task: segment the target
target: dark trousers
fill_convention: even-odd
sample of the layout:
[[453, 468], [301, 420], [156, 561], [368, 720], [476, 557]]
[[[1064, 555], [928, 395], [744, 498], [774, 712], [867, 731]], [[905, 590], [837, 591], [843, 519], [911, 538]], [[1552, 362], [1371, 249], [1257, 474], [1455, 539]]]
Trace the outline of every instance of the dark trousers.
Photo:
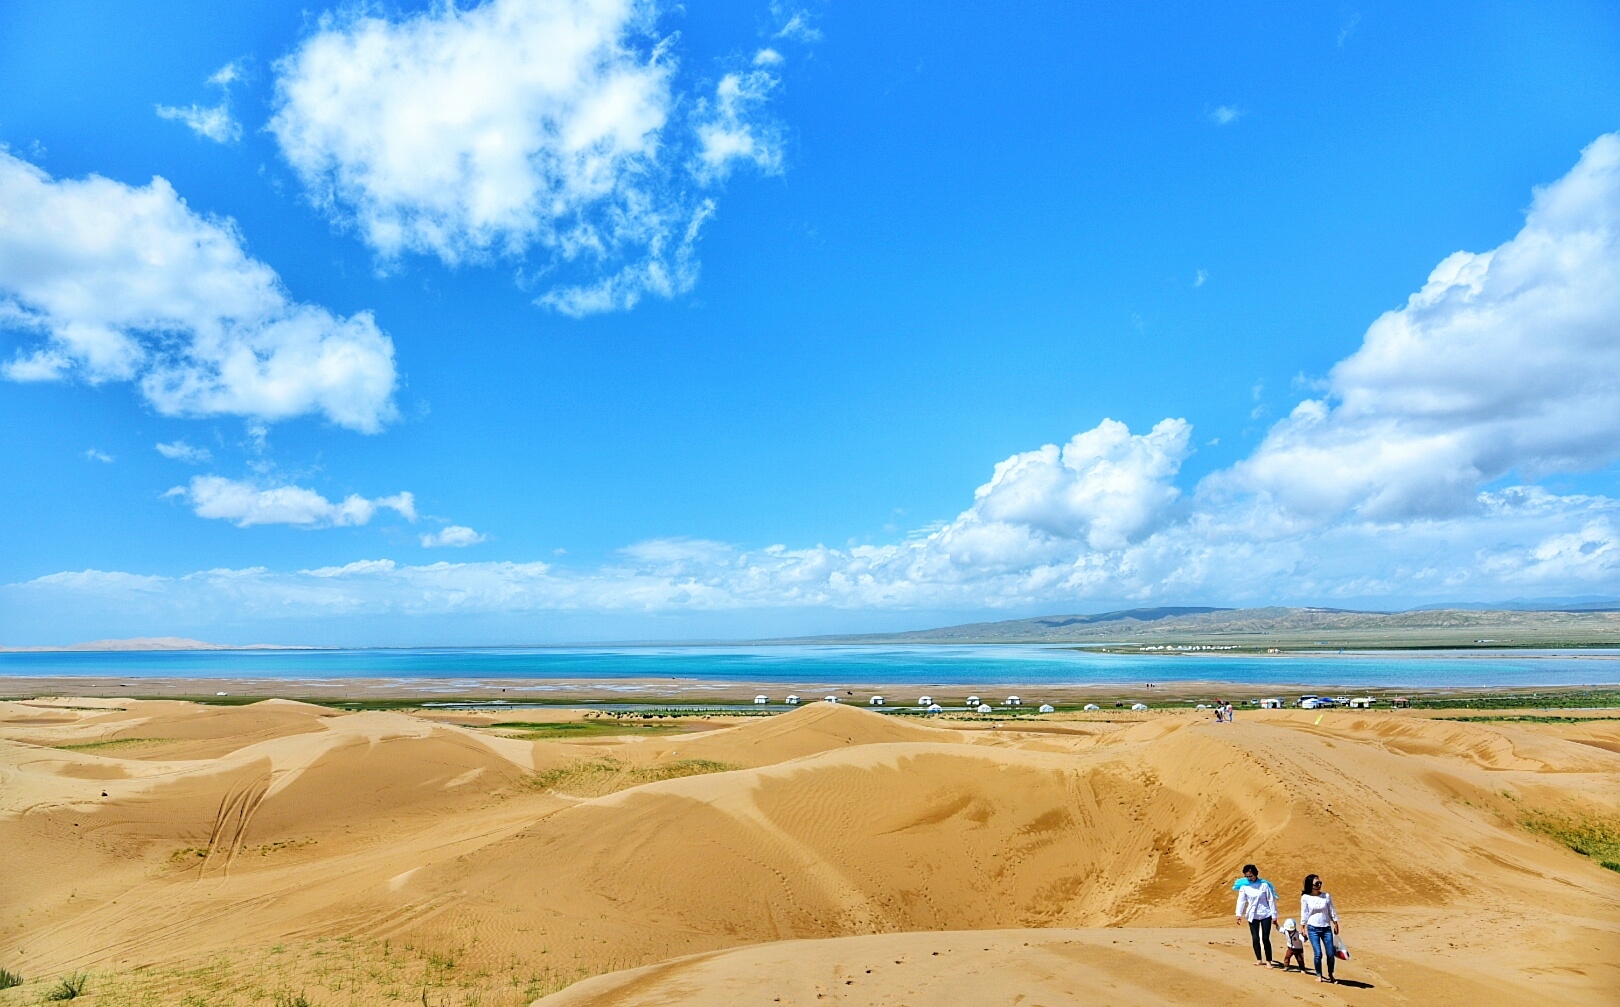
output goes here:
[[1273, 922], [1272, 917], [1248, 921], [1254, 953], [1257, 960], [1272, 961], [1271, 931]]

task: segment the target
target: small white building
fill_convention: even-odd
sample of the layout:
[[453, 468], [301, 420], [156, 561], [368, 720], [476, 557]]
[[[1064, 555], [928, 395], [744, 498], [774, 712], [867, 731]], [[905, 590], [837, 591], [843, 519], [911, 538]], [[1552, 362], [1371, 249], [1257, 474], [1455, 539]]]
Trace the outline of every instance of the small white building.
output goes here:
[[976, 712], [983, 714], [993, 713], [992, 707], [987, 704], [980, 703], [976, 708]]
[[1042, 704], [1039, 708], [1038, 712], [1042, 714], [1052, 713], [1055, 712], [1055, 707], [1050, 704]]
[[1139, 702], [1132, 704], [1131, 709], [1134, 711], [1144, 711], [1148, 710], [1148, 705]]
[[836, 704], [840, 702], [839, 698], [835, 695], [828, 695], [824, 697], [824, 702], [834, 704]]
[[1372, 697], [1357, 697], [1349, 700], [1348, 705], [1351, 708], [1360, 708], [1364, 709], [1369, 708], [1377, 701]]
[[1264, 698], [1260, 700], [1260, 706], [1264, 709], [1282, 709], [1284, 705], [1284, 701], [1280, 698]]
[[969, 696], [966, 701], [966, 705], [971, 708], [974, 708], [981, 705], [981, 698], [975, 695], [973, 696]]
[[880, 695], [875, 695], [869, 698], [869, 706], [883, 706], [885, 703], [884, 697]]
[[801, 701], [799, 695], [790, 694], [785, 699], [785, 704], [787, 705], [794, 706], [799, 705]]
[[1082, 708], [1086, 711], [1099, 711], [1101, 707], [1094, 703], [1088, 703]]
[[934, 704], [933, 697], [925, 695], [918, 698], [917, 705], [920, 707], [927, 707]]
[[1009, 707], [1018, 707], [1022, 705], [1022, 701], [1020, 697], [1016, 695], [1011, 695], [1007, 697], [1005, 705]]
[[768, 697], [762, 694], [755, 696], [753, 701], [755, 705], [766, 705], [768, 702]]
[[943, 712], [943, 707], [936, 703], [932, 703], [927, 708], [927, 713], [939, 713]]

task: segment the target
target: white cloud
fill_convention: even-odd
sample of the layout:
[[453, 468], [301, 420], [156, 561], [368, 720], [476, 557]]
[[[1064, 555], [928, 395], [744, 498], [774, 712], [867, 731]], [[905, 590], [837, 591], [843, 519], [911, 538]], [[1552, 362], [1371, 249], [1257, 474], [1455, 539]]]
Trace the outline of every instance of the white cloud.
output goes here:
[[215, 106], [201, 106], [196, 104], [180, 107], [159, 104], [155, 106], [156, 115], [166, 120], [181, 122], [199, 136], [221, 144], [238, 141], [241, 136], [241, 127], [231, 114], [228, 105], [223, 102]]
[[353, 226], [386, 264], [406, 253], [432, 254], [449, 265], [545, 252], [540, 270], [554, 287], [537, 302], [574, 315], [632, 307], [644, 294], [671, 297], [691, 288], [697, 277], [692, 245], [713, 202], [692, 193], [674, 171], [698, 155], [710, 169], [699, 181], [718, 181], [734, 161], [747, 160], [773, 171], [777, 162], [770, 135], [754, 120], [759, 98], [770, 89], [759, 70], [726, 76], [714, 99], [699, 102], [681, 91], [671, 40], [652, 38], [659, 8], [644, 0], [492, 0], [475, 6], [438, 5], [415, 15], [393, 17], [356, 10], [322, 19], [317, 30], [276, 66], [276, 112], [269, 126], [286, 157], [315, 198], [334, 218]]
[[208, 78], [208, 83], [222, 89], [224, 93], [216, 106], [205, 106], [197, 104], [181, 107], [158, 104], [155, 108], [156, 114], [166, 120], [182, 122], [199, 136], [221, 144], [239, 141], [242, 131], [240, 123], [230, 113], [229, 88], [240, 76], [240, 69], [235, 62], [227, 64]]
[[1376, 521], [1445, 516], [1478, 510], [1477, 487], [1513, 474], [1533, 480], [1551, 473], [1591, 470], [1620, 459], [1620, 136], [1609, 134], [1591, 143], [1569, 175], [1537, 191], [1521, 232], [1492, 251], [1449, 255], [1402, 308], [1386, 313], [1371, 326], [1360, 349], [1332, 369], [1324, 398], [1306, 400], [1272, 430], [1254, 455], [1211, 483], [1211, 489], [1262, 494], [1296, 515], [1325, 521], [1347, 512]]
[[718, 82], [714, 99], [699, 104], [697, 131], [700, 143], [696, 161], [696, 172], [699, 178], [709, 180], [726, 177], [735, 162], [750, 162], [765, 174], [777, 173], [781, 167], [781, 143], [774, 131], [763, 125], [756, 114], [777, 84], [777, 78], [768, 71], [757, 70], [745, 73], [728, 73]]
[[411, 522], [416, 519], [413, 495], [409, 492], [373, 499], [352, 495], [339, 502], [333, 502], [313, 490], [291, 485], [266, 488], [217, 476], [196, 476], [185, 486], [174, 487], [166, 495], [185, 499], [199, 517], [232, 521], [239, 527], [272, 524], [287, 524], [309, 528], [355, 526], [368, 524], [380, 508], [392, 509]]
[[1203, 269], [1198, 269], [1195, 273], [1193, 284], [1194, 288], [1203, 286], [1208, 281], [1209, 275], [1207, 271]]
[[808, 43], [818, 41], [823, 37], [821, 31], [812, 25], [812, 16], [807, 10], [791, 7], [774, 1], [771, 5], [772, 12], [781, 27], [774, 33], [774, 38]]
[[1209, 114], [1210, 119], [1220, 125], [1228, 125], [1246, 114], [1245, 110], [1231, 105], [1221, 105], [1212, 110]]
[[111, 455], [93, 447], [88, 449], [84, 453], [84, 457], [88, 460], [104, 463], [111, 463], [115, 460]]
[[752, 61], [754, 66], [778, 66], [785, 62], [784, 57], [775, 49], [767, 47], [757, 51]]
[[199, 464], [208, 462], [212, 460], [211, 452], [206, 448], [195, 447], [182, 440], [177, 440], [171, 443], [159, 443], [155, 445], [155, 450], [162, 455], [167, 458], [193, 464]]
[[420, 542], [423, 548], [445, 547], [462, 548], [485, 542], [488, 537], [466, 526], [449, 525], [436, 532], [420, 535]]
[[0, 151], [0, 328], [40, 335], [43, 343], [5, 363], [2, 373], [13, 381], [45, 381], [77, 376], [89, 382], [134, 381], [158, 413], [183, 416], [235, 415], [271, 421], [318, 413], [339, 425], [371, 433], [393, 417], [393, 345], [366, 311], [342, 318], [321, 307], [292, 300], [272, 268], [246, 254], [233, 221], [195, 214], [162, 177], [139, 189], [94, 175], [80, 180], [54, 180], [39, 168]]

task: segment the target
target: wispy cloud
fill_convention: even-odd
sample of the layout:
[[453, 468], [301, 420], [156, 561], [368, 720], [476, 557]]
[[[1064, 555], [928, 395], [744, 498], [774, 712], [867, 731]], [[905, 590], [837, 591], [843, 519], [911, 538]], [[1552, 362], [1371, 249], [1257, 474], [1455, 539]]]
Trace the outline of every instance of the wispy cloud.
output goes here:
[[238, 141], [243, 129], [230, 112], [229, 88], [242, 75], [237, 63], [228, 63], [208, 78], [208, 83], [221, 89], [222, 93], [219, 103], [210, 107], [194, 103], [184, 107], [159, 104], [155, 107], [156, 115], [166, 120], [181, 122], [199, 136], [221, 144]]
[[111, 463], [115, 460], [113, 456], [96, 448], [93, 447], [86, 450], [82, 455], [88, 460], [103, 463]]
[[1352, 14], [1339, 30], [1336, 37], [1336, 43], [1337, 47], [1343, 48], [1354, 33], [1362, 19], [1360, 12]]
[[164, 457], [192, 464], [199, 464], [208, 462], [212, 460], [212, 454], [207, 448], [195, 447], [182, 440], [177, 440], [170, 443], [159, 443], [155, 445], [155, 450]]
[[1234, 105], [1220, 105], [1209, 112], [1209, 118], [1219, 125], [1229, 125], [1245, 115], [1246, 111]]

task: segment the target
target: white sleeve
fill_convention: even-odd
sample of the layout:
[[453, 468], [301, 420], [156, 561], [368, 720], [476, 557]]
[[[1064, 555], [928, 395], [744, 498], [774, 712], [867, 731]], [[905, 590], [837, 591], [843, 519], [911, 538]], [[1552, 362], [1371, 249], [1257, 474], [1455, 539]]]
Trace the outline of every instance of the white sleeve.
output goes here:
[[1324, 893], [1326, 900], [1326, 907], [1330, 920], [1338, 923], [1339, 917], [1330, 894]]

